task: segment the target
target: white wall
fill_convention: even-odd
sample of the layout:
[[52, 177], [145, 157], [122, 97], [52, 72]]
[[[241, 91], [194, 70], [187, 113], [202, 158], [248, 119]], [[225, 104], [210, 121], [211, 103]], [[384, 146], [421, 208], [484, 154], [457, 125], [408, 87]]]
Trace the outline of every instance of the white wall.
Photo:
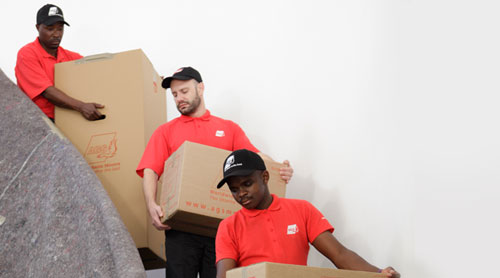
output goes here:
[[[336, 227], [335, 235], [346, 245], [379, 267], [393, 265], [406, 277], [478, 277], [491, 275], [498, 257], [500, 229], [498, 225], [500, 170], [499, 131], [499, 108], [500, 40], [498, 34], [500, 4], [496, 1], [397, 0], [263, 1], [99, 1], [90, 0], [55, 3], [61, 5], [71, 27], [66, 29], [63, 46], [85, 55], [142, 48], [162, 75], [169, 75], [180, 66], [190, 65], [200, 70], [205, 81], [207, 104], [212, 113], [238, 122], [256, 146], [278, 160], [289, 159], [296, 170], [288, 189], [288, 197], [307, 199], [319, 208]], [[14, 80], [14, 68], [17, 50], [36, 36], [35, 13], [47, 1], [9, 1], [3, 4], [0, 68]], [[310, 256], [310, 265], [332, 266], [314, 250]], [[178, 115], [170, 95], [168, 99], [168, 115], [170, 119]]]

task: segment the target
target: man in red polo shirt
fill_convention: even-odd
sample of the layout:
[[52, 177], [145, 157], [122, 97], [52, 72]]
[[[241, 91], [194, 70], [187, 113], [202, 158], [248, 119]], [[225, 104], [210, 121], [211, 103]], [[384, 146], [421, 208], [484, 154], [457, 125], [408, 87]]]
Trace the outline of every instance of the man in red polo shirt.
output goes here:
[[[200, 278], [212, 278], [216, 276], [215, 261], [215, 242], [214, 238], [173, 230], [168, 226], [161, 223], [160, 219], [164, 213], [155, 201], [158, 178], [163, 174], [164, 164], [168, 157], [180, 147], [185, 140], [232, 151], [243, 148], [250, 149], [258, 153], [258, 149], [253, 146], [241, 128], [234, 122], [211, 115], [210, 111], [206, 109], [204, 101], [204, 84], [198, 71], [190, 67], [183, 67], [178, 70], [170, 77], [163, 79], [162, 88], [170, 88], [178, 110], [182, 115], [162, 125], [154, 132], [149, 141], [137, 169], [137, 173], [143, 178], [143, 188], [147, 207], [154, 226], [159, 230], [165, 230], [165, 245], [167, 262], [166, 269], [166, 278], [196, 278], [199, 272]], [[284, 161], [285, 168], [280, 169], [281, 176], [286, 182], [291, 178], [293, 171], [288, 161]]]
[[301, 265], [307, 265], [307, 260], [310, 243], [340, 269], [358, 270], [383, 273], [388, 277], [401, 277], [392, 267], [380, 269], [370, 264], [354, 252], [343, 246], [332, 234], [334, 229], [322, 214], [307, 201], [301, 200], [281, 198], [269, 193], [268, 186], [269, 174], [261, 157], [250, 150], [243, 149], [234, 151], [226, 158], [223, 168], [224, 177], [218, 184], [218, 189], [227, 183], [234, 198], [243, 208], [221, 222], [216, 235], [217, 278], [226, 278], [226, 271], [236, 267], [245, 266], [261, 262], [270, 262]]
[[78, 111], [88, 120], [97, 120], [105, 117], [97, 110], [105, 106], [95, 103], [86, 103], [69, 96], [62, 91], [54, 87], [54, 65], [57, 63], [75, 60], [83, 57], [79, 54], [65, 49], [59, 46], [63, 36], [64, 30], [64, 25], [69, 25], [64, 19], [62, 10], [56, 6], [51, 4], [47, 4], [38, 10], [36, 28], [39, 34], [35, 41], [26, 45], [19, 50], [15, 70], [18, 87], [54, 122], [54, 105], [72, 109]]

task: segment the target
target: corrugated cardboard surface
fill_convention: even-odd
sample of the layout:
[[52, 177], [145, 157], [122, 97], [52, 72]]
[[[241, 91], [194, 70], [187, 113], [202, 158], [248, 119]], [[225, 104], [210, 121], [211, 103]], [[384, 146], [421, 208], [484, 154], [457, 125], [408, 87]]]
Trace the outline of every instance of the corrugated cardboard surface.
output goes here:
[[226, 278], [306, 278], [365, 278], [386, 277], [385, 275], [371, 272], [357, 271], [341, 270], [329, 268], [312, 267], [296, 265], [283, 264], [263, 262], [245, 267], [236, 268], [231, 270], [226, 273]]
[[114, 54], [103, 54], [91, 56], [75, 61], [55, 64], [55, 86], [70, 95], [83, 101], [104, 104], [105, 108], [101, 110], [107, 119], [92, 122], [86, 120], [76, 111], [56, 107], [56, 125], [81, 153], [98, 176], [118, 211], [124, 223], [138, 247], [148, 247], [148, 230], [147, 223], [148, 217], [142, 191], [142, 180], [136, 175], [135, 170], [150, 136], [159, 125], [166, 122], [166, 98], [165, 91], [161, 86], [161, 79], [141, 49]]
[[[215, 236], [218, 225], [221, 220], [231, 215], [242, 207], [234, 201], [227, 185], [217, 190], [216, 185], [222, 178], [222, 168], [224, 160], [232, 152], [187, 141], [176, 151], [172, 154], [166, 162], [162, 182], [158, 187], [157, 200], [166, 213], [162, 220], [175, 229], [208, 236]], [[271, 193], [284, 197], [286, 190], [286, 183], [280, 178], [279, 171], [283, 164], [264, 159], [267, 168], [270, 174], [269, 187]]]

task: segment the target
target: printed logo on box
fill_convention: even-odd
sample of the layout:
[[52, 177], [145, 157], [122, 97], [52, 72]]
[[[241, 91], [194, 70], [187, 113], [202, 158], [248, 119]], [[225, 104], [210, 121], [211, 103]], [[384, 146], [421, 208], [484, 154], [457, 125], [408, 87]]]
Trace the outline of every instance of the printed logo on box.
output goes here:
[[94, 163], [105, 162], [106, 160], [115, 156], [117, 151], [117, 135], [115, 131], [110, 133], [100, 134], [91, 136], [89, 143], [85, 152], [84, 156], [89, 163], [90, 164]]
[[108, 162], [108, 159], [113, 158], [116, 154], [118, 149], [117, 144], [117, 132], [111, 132], [109, 133], [99, 134], [91, 136], [89, 143], [85, 152], [84, 157], [87, 161], [95, 173], [99, 173], [112, 172], [119, 171], [121, 167], [121, 163], [118, 161], [114, 161]]
[[299, 232], [298, 226], [295, 224], [291, 225], [288, 225], [287, 234], [288, 235], [290, 235], [295, 234]]

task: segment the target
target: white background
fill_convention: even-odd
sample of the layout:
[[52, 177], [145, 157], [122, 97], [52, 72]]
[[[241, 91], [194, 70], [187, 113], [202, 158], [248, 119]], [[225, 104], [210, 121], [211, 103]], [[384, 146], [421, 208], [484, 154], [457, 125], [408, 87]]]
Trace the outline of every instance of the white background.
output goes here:
[[[219, 0], [211, 1], [58, 1], [72, 27], [67, 27], [62, 46], [86, 55], [142, 48], [160, 74], [168, 76], [181, 66], [193, 66], [200, 71], [205, 82], [207, 106], [214, 115], [231, 119], [240, 124], [257, 148], [278, 160], [290, 159], [296, 173], [288, 188], [287, 197], [308, 199], [320, 209], [336, 228], [335, 237], [378, 267], [392, 265], [406, 277], [492, 277], [499, 255], [499, 219], [500, 150], [499, 145], [500, 1], [397, 0], [389, 1], [366, 0], [252, 1]], [[46, 1], [10, 1], [3, 1], [0, 22], [2, 29], [0, 67], [13, 81], [17, 49], [36, 38], [35, 21], [37, 11]], [[309, 265], [332, 267], [331, 263], [312, 250]], [[179, 116], [168, 94], [168, 118]]]

